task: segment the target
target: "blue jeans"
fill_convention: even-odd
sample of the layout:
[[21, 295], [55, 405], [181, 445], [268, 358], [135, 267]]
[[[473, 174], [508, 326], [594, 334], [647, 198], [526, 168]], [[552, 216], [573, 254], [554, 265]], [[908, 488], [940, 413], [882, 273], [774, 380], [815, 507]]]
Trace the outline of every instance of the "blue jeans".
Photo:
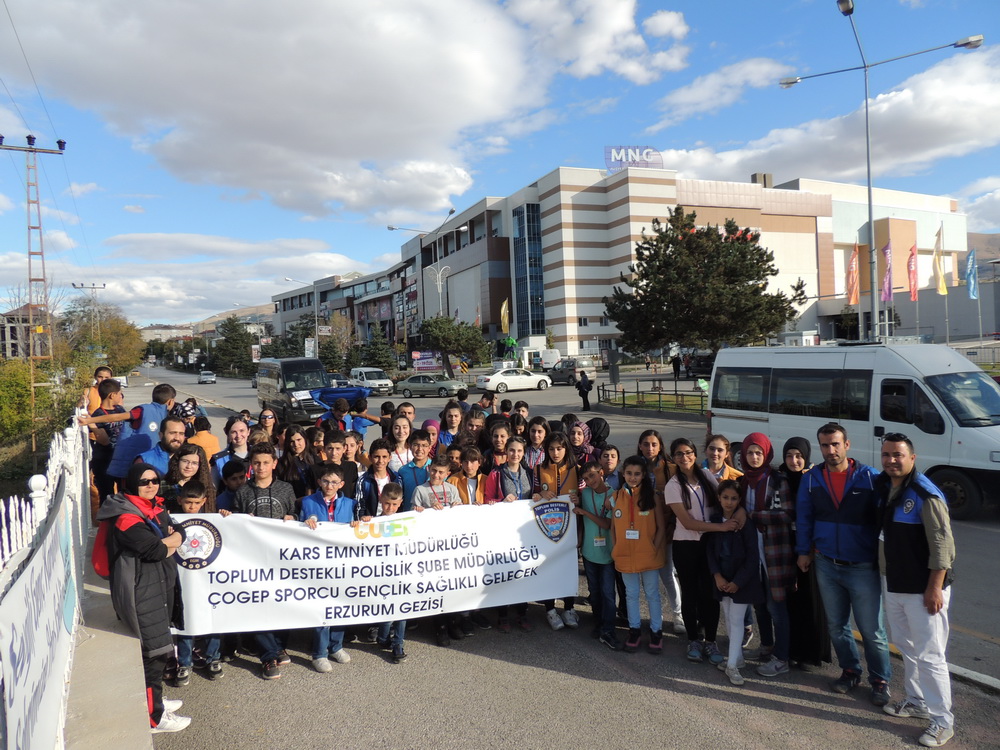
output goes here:
[[335, 628], [331, 626], [324, 626], [322, 627], [314, 628], [314, 633], [312, 653], [312, 659], [317, 659], [326, 658], [343, 648], [345, 628]]
[[615, 598], [616, 593], [615, 584], [615, 569], [612, 563], [605, 564], [595, 563], [584, 558], [583, 562], [588, 584], [589, 598], [594, 616], [600, 630], [601, 635], [609, 636], [614, 634], [616, 613]]
[[761, 566], [761, 574], [766, 600], [763, 604], [755, 604], [754, 608], [757, 614], [758, 626], [762, 646], [773, 647], [773, 653], [779, 660], [787, 662], [789, 658], [790, 648], [790, 620], [786, 601], [777, 602], [773, 599], [765, 567]]
[[262, 663], [278, 659], [280, 651], [284, 650], [287, 637], [287, 633], [283, 631], [259, 632], [253, 634], [258, 646], [259, 654]]
[[203, 638], [205, 642], [205, 658], [209, 663], [220, 660], [221, 641], [221, 637], [217, 635], [203, 636], [198, 637], [194, 636], [181, 636], [176, 636], [177, 660], [179, 665], [190, 667], [193, 665], [193, 651], [196, 638]]
[[862, 669], [850, 622], [851, 612], [862, 637], [870, 683], [889, 681], [891, 677], [890, 659], [882, 603], [880, 574], [875, 562], [840, 566], [821, 554], [816, 554], [815, 561], [818, 585], [827, 615], [829, 633], [841, 668], [861, 675]]
[[659, 590], [660, 582], [658, 568], [640, 573], [622, 573], [626, 588], [627, 612], [630, 629], [639, 629], [641, 625], [640, 604], [639, 598], [640, 590], [640, 584], [645, 593], [650, 615], [650, 629], [654, 632], [662, 631], [662, 608]]
[[398, 621], [385, 622], [378, 625], [377, 637], [380, 642], [384, 642], [388, 641], [390, 646], [394, 649], [398, 648], [403, 649], [406, 627], [406, 620]]

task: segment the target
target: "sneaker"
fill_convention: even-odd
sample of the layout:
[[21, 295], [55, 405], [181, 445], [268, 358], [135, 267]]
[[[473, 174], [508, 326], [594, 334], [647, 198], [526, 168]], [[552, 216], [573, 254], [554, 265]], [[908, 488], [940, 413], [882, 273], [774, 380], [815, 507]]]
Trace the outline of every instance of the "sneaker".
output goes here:
[[391, 641], [388, 639], [382, 640], [377, 638], [376, 644], [379, 648], [387, 650], [391, 648]]
[[633, 653], [637, 651], [640, 645], [641, 636], [641, 632], [639, 628], [629, 628], [629, 634], [624, 645], [624, 651], [627, 653]]
[[191, 722], [191, 718], [177, 715], [170, 711], [164, 710], [160, 720], [156, 727], [151, 728], [151, 733], [163, 733], [180, 731], [186, 728]]
[[502, 618], [498, 618], [498, 622], [497, 629], [502, 633], [509, 633], [513, 630], [509, 619], [505, 617], [500, 617]]
[[183, 700], [177, 699], [171, 699], [163, 698], [162, 703], [165, 711], [169, 711], [175, 713], [181, 708], [183, 704]]
[[392, 656], [391, 656], [393, 663], [398, 664], [406, 659], [407, 655], [401, 646], [397, 646], [392, 649]]
[[578, 629], [580, 622], [578, 616], [574, 609], [566, 609], [562, 614], [562, 619], [566, 626], [571, 629]]
[[443, 647], [447, 647], [451, 645], [451, 641], [446, 626], [440, 626], [436, 632], [436, 641], [438, 646]]
[[725, 658], [718, 647], [715, 641], [704, 644], [704, 656], [708, 659], [711, 664], [716, 665], [720, 664]]
[[652, 631], [647, 646], [647, 651], [652, 654], [657, 655], [662, 653], [662, 631]]
[[291, 663], [290, 657], [286, 650], [283, 649], [279, 651], [277, 661], [280, 667]]
[[333, 667], [329, 659], [325, 658], [312, 659], [312, 666], [318, 673], [328, 673], [332, 671]]
[[929, 726], [919, 738], [919, 743], [926, 747], [940, 747], [946, 744], [954, 735], [954, 729], [950, 727], [946, 727], [936, 721], [932, 721]]
[[208, 673], [208, 679], [213, 680], [220, 679], [223, 675], [223, 664], [221, 660], [209, 662], [207, 671]]
[[563, 620], [555, 609], [551, 609], [546, 612], [546, 619], [553, 631], [559, 631], [565, 627]]
[[773, 677], [788, 673], [790, 669], [788, 662], [780, 660], [776, 657], [772, 656], [771, 660], [760, 666], [756, 670], [758, 675], [766, 677]]
[[475, 631], [475, 627], [470, 616], [462, 616], [459, 620], [458, 626], [461, 632], [464, 637], [470, 637], [474, 635]]
[[279, 679], [281, 676], [281, 671], [280, 666], [277, 660], [268, 660], [262, 664], [262, 678], [268, 680]]
[[769, 662], [773, 655], [773, 646], [760, 646], [758, 649], [752, 650], [746, 654], [746, 658], [756, 661], [763, 662]]
[[517, 618], [516, 623], [519, 629], [526, 633], [534, 631], [534, 627], [531, 623], [526, 615]]
[[[729, 667], [728, 659], [725, 659], [716, 666], [720, 671], [725, 672]], [[739, 669], [744, 668], [746, 665], [745, 659], [740, 658], [736, 666], [738, 670]]]
[[192, 666], [184, 666], [182, 665], [177, 668], [176, 676], [174, 680], [174, 685], [178, 687], [189, 686], [192, 669]]
[[927, 709], [911, 702], [908, 698], [893, 704], [888, 704], [883, 707], [883, 711], [889, 715], [901, 718], [910, 718], [929, 719], [930, 717]]
[[456, 621], [450, 621], [446, 626], [449, 635], [451, 639], [456, 641], [464, 639], [465, 635], [459, 625]]
[[672, 626], [674, 634], [682, 635], [686, 634], [686, 628], [681, 617], [677, 615], [675, 615]]
[[742, 648], [747, 649], [753, 637], [753, 626], [746, 626], [744, 629], [742, 644]]
[[209, 662], [203, 652], [199, 649], [195, 649], [193, 655], [193, 667], [200, 670], [207, 669]]
[[604, 635], [603, 633], [599, 638], [599, 642], [603, 644], [613, 651], [618, 651], [622, 649], [622, 645], [621, 644], [613, 633]]
[[366, 643], [374, 643], [378, 642], [378, 626], [372, 626], [367, 628], [365, 635]]
[[491, 629], [491, 624], [487, 618], [480, 612], [476, 611], [471, 613], [470, 616], [471, 621], [480, 629], [487, 630]]
[[870, 699], [873, 705], [884, 707], [889, 703], [891, 695], [889, 689], [889, 684], [885, 681], [878, 681], [873, 683], [871, 688]]
[[351, 661], [351, 657], [349, 653], [343, 648], [331, 653], [329, 658], [338, 663], [341, 664], [349, 663]]
[[745, 680], [738, 668], [725, 668], [725, 673], [733, 686], [742, 686], [745, 682]]
[[860, 684], [860, 674], [851, 670], [843, 670], [841, 677], [830, 685], [832, 691], [841, 694], [845, 694]]
[[691, 641], [689, 644], [686, 656], [689, 661], [701, 663], [704, 660], [703, 647], [702, 643], [695, 641]]

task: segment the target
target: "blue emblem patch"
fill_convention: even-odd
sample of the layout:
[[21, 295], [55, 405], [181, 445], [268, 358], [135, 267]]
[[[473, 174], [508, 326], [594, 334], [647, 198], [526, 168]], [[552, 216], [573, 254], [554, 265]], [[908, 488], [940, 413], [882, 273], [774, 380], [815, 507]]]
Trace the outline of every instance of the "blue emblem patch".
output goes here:
[[909, 498], [904, 502], [903, 509], [904, 514], [908, 514], [912, 512], [915, 506], [914, 500]]
[[185, 542], [175, 553], [177, 564], [189, 570], [200, 570], [209, 566], [218, 556], [222, 547], [222, 536], [219, 530], [212, 522], [199, 518], [193, 518], [183, 521], [180, 525], [185, 531]]
[[538, 527], [545, 536], [552, 541], [558, 543], [565, 535], [569, 527], [571, 510], [570, 503], [565, 501], [551, 500], [536, 504], [532, 509]]

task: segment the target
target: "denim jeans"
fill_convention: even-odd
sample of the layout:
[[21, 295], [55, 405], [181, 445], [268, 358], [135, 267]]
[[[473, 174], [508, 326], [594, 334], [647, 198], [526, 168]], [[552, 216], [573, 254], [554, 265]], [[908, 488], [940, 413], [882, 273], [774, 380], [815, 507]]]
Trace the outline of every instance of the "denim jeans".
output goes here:
[[601, 634], [609, 636], [614, 634], [616, 613], [615, 600], [615, 571], [613, 563], [603, 564], [595, 563], [584, 558], [583, 562], [588, 584], [589, 597], [593, 613]]
[[398, 621], [385, 622], [378, 625], [377, 637], [380, 642], [384, 642], [389, 641], [390, 646], [394, 649], [398, 648], [403, 649], [406, 627], [406, 620]]
[[190, 667], [193, 665], [193, 651], [196, 638], [203, 638], [205, 642], [205, 657], [208, 662], [220, 661], [221, 637], [217, 635], [203, 636], [199, 637], [193, 636], [183, 636], [177, 635], [176, 640], [177, 660], [179, 665]]
[[862, 669], [850, 622], [852, 611], [857, 629], [861, 632], [870, 682], [889, 681], [892, 675], [882, 603], [880, 574], [876, 563], [863, 563], [840, 566], [821, 554], [816, 554], [815, 561], [818, 585], [826, 612], [831, 640], [841, 668], [861, 674]]
[[762, 646], [773, 647], [773, 653], [779, 660], [787, 662], [789, 658], [790, 648], [790, 620], [786, 601], [777, 602], [773, 599], [766, 571], [762, 565], [761, 572], [763, 585], [767, 601], [761, 604], [755, 604], [754, 608], [757, 614], [758, 626]]
[[626, 586], [628, 620], [630, 629], [639, 629], [641, 625], [640, 602], [640, 582], [645, 594], [650, 614], [650, 629], [654, 632], [662, 631], [662, 608], [659, 590], [660, 582], [658, 569], [635, 573], [621, 573]]
[[287, 635], [286, 631], [269, 631], [267, 632], [258, 632], [253, 634], [258, 646], [259, 654], [262, 663], [278, 659], [280, 651], [285, 649], [285, 644], [287, 639]]
[[345, 628], [336, 628], [329, 626], [319, 627], [314, 629], [314, 633], [312, 653], [312, 659], [317, 659], [326, 658], [343, 648]]
[[666, 565], [659, 570], [659, 575], [666, 591], [668, 604], [674, 616], [674, 621], [680, 620], [681, 606], [681, 594], [677, 577], [673, 561], [673, 544], [666, 545]]

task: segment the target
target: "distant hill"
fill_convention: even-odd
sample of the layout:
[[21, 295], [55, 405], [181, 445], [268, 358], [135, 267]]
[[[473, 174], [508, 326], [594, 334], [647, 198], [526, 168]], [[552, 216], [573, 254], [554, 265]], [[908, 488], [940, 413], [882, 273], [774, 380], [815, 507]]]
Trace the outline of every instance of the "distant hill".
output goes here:
[[968, 246], [970, 250], [974, 249], [977, 250], [977, 265], [993, 260], [1000, 259], [1000, 234], [991, 234], [975, 233], [969, 232], [967, 235]]

